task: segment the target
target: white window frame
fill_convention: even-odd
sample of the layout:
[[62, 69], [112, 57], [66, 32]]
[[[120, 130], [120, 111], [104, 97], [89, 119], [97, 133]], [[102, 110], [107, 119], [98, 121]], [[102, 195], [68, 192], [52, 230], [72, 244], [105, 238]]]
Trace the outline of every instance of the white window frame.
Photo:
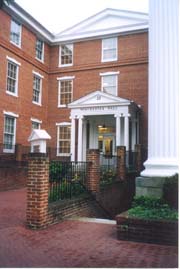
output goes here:
[[[37, 123], [39, 127], [38, 129], [41, 129], [42, 120], [39, 120], [35, 118], [31, 118], [31, 123], [34, 124], [32, 123]], [[32, 127], [32, 129], [33, 129], [33, 128]]]
[[[100, 73], [101, 79], [101, 91], [104, 92], [103, 88], [103, 84], [105, 83], [103, 83], [104, 77], [111, 76], [116, 76], [116, 91], [115, 96], [118, 96], [118, 75], [121, 73], [118, 71], [114, 72], [110, 72]], [[108, 94], [110, 94], [109, 92]], [[114, 95], [113, 93], [112, 95]]]
[[73, 100], [73, 83], [74, 85], [73, 81], [75, 77], [76, 76], [67, 76], [63, 77], [59, 77], [57, 78], [58, 82], [58, 108], [63, 108], [68, 106], [64, 104], [61, 104], [61, 81], [72, 81], [71, 97], [71, 103]]
[[42, 59], [41, 59], [36, 56], [35, 57], [38, 61], [43, 62], [44, 62], [44, 40], [43, 42], [40, 38], [36, 38], [36, 43], [35, 52], [36, 54], [37, 45], [37, 41], [41, 41], [42, 43]]
[[[116, 61], [118, 60], [118, 37], [112, 37], [108, 38], [102, 39], [102, 43], [101, 56], [101, 62], [105, 62]], [[110, 48], [104, 48], [104, 41], [106, 40], [110, 39], [108, 40], [113, 39], [117, 40], [116, 41], [116, 49], [115, 47], [116, 51], [116, 57], [112, 58], [104, 59], [104, 50], [108, 50]]]
[[57, 129], [57, 156], [61, 156], [68, 157], [71, 155], [71, 133], [70, 135], [70, 139], [68, 140], [70, 143], [70, 152], [68, 153], [59, 153], [59, 136], [60, 128], [58, 127], [70, 127], [71, 129], [71, 123], [69, 122], [63, 122], [59, 123], [56, 123]]
[[[73, 66], [73, 59], [74, 49], [74, 45], [71, 43], [68, 43], [64, 44], [60, 44], [59, 49], [59, 67], [64, 67]], [[66, 46], [71, 45], [72, 47], [72, 63], [66, 64], [62, 64], [61, 61], [61, 46], [63, 45], [68, 45]]]
[[[4, 122], [3, 137], [3, 143], [6, 143], [4, 142], [5, 126], [5, 117], [9, 117], [14, 118], [14, 129], [13, 140], [13, 144], [11, 145], [15, 146], [16, 140], [16, 120], [19, 116], [19, 115], [12, 112], [3, 111], [4, 117]], [[15, 151], [15, 147], [11, 149], [4, 149], [3, 147], [3, 152], [6, 153], [14, 153]]]
[[[21, 66], [21, 63], [20, 63], [15, 59], [8, 56], [6, 56], [7, 62], [7, 68], [6, 83], [6, 93], [15, 97], [18, 97], [18, 86], [19, 70], [19, 66]], [[8, 82], [8, 63], [12, 63], [12, 64], [16, 65], [17, 69], [16, 70], [15, 88], [15, 92], [14, 93], [7, 90]]]
[[33, 95], [34, 93], [34, 77], [36, 77], [40, 79], [40, 89], [39, 98], [39, 102], [37, 102], [33, 100], [32, 101], [33, 104], [37, 105], [42, 106], [42, 79], [45, 77], [43, 76], [37, 72], [33, 70], [32, 72], [33, 74]]
[[[11, 43], [16, 46], [20, 48], [21, 48], [21, 44], [22, 40], [21, 42], [22, 36], [22, 24], [18, 22], [18, 21], [13, 18], [11, 19], [10, 32], [10, 43]], [[14, 42], [13, 41], [12, 39], [11, 41], [11, 35], [12, 31], [11, 26], [12, 28], [12, 21], [13, 21], [17, 24], [19, 25], [20, 29], [19, 44], [17, 44]]]

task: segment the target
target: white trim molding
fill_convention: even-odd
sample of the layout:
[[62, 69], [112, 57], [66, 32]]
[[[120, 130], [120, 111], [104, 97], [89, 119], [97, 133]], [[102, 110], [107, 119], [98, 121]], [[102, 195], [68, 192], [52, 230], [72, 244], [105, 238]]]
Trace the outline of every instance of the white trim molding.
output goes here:
[[7, 55], [6, 58], [9, 62], [10, 61], [15, 64], [19, 66], [21, 66], [21, 63], [16, 60], [17, 59], [12, 58]]
[[71, 122], [63, 122], [59, 123], [56, 123], [56, 126], [67, 126], [71, 125]]
[[62, 77], [57, 77], [58, 82], [59, 81], [64, 80], [71, 80], [75, 79], [75, 76], [66, 76]]
[[31, 116], [31, 121], [36, 122], [40, 124], [42, 124], [42, 120], [37, 120], [39, 119], [33, 118]]
[[115, 71], [113, 72], [109, 72], [99, 73], [100, 76], [106, 76], [117, 75], [121, 73], [119, 71]]
[[40, 78], [42, 78], [43, 80], [44, 76], [37, 72], [33, 70], [32, 69], [32, 73]]
[[20, 117], [19, 116], [19, 114], [16, 114], [13, 112], [3, 110], [3, 114], [9, 116], [16, 118]]

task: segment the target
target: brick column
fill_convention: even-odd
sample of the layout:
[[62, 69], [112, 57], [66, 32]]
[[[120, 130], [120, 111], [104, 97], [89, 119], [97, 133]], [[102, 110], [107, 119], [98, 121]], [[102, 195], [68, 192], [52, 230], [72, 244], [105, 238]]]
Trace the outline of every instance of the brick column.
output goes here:
[[20, 144], [16, 144], [15, 147], [15, 157], [16, 161], [22, 161], [22, 145]]
[[27, 209], [26, 213], [27, 221], [27, 226], [33, 229], [44, 228], [42, 227], [46, 226], [47, 221], [48, 209], [48, 200], [49, 178], [49, 159], [50, 158], [46, 157], [46, 154], [40, 153], [31, 153], [30, 155], [29, 153], [28, 165], [28, 169], [27, 192]]
[[141, 149], [141, 145], [140, 144], [136, 144], [135, 146], [136, 158], [136, 166], [137, 172], [141, 172], [142, 168], [142, 158]]
[[100, 159], [99, 150], [97, 149], [89, 149], [87, 152], [87, 160], [88, 164], [87, 173], [87, 187], [90, 192], [95, 193], [99, 192], [100, 178]]
[[126, 147], [124, 146], [117, 146], [117, 179], [121, 180], [125, 180], [126, 178], [126, 158], [125, 160], [126, 154]]

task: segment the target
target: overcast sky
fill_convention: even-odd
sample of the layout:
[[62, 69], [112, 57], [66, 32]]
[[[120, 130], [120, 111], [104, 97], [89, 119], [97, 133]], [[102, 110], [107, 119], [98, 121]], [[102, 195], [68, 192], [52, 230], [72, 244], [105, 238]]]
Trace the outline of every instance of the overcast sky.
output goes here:
[[136, 11], [143, 12], [148, 12], [148, 0], [15, 0], [19, 5], [29, 13], [51, 32], [57, 33], [87, 18], [88, 17], [93, 15], [106, 8], [114, 8], [119, 9]]

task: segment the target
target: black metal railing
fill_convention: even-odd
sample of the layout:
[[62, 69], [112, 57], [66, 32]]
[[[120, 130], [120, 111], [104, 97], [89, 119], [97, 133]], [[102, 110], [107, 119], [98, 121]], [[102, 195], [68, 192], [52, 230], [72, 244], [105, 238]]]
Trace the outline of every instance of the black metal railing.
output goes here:
[[133, 151], [126, 151], [126, 160], [125, 158], [126, 163], [126, 167], [127, 171], [136, 171], [137, 167], [136, 168], [137, 162], [137, 152]]
[[72, 197], [76, 197], [86, 192], [86, 179], [87, 163], [85, 162], [67, 162], [55, 161], [51, 161], [50, 163], [49, 180], [49, 202], [53, 202], [55, 201], [67, 199], [71, 199]]
[[116, 180], [117, 174], [117, 156], [109, 155], [100, 155], [100, 187], [111, 184]]

